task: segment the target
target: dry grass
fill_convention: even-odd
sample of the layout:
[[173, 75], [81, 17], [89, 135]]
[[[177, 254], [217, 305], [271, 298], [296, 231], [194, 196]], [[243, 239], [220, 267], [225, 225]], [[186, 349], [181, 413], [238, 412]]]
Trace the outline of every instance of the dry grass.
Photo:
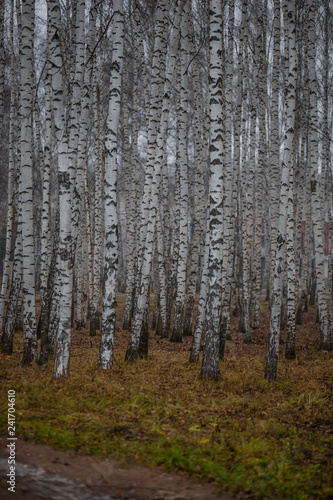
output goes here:
[[[256, 498], [282, 499], [332, 498], [333, 415], [332, 410], [333, 378], [333, 355], [318, 351], [318, 325], [314, 323], [314, 310], [308, 313], [302, 326], [297, 328], [298, 344], [296, 361], [283, 360], [283, 343], [279, 365], [279, 380], [275, 383], [268, 383], [263, 378], [267, 345], [268, 313], [265, 304], [262, 308], [262, 328], [254, 332], [252, 344], [244, 345], [241, 334], [236, 332], [236, 318], [233, 318], [233, 340], [227, 343], [225, 360], [221, 365], [222, 379], [216, 383], [202, 382], [199, 377], [200, 366], [188, 364], [190, 339], [185, 339], [183, 344], [174, 344], [151, 335], [149, 358], [131, 366], [123, 361], [129, 335], [121, 330], [121, 313], [118, 318], [114, 370], [100, 372], [97, 367], [99, 338], [90, 338], [87, 330], [73, 333], [70, 379], [54, 381], [52, 362], [46, 369], [21, 367], [22, 347], [22, 334], [16, 337], [13, 357], [1, 355], [1, 386], [2, 432], [7, 434], [6, 395], [8, 389], [16, 389], [17, 429], [21, 435], [32, 440], [95, 455], [114, 455], [126, 462], [138, 462], [181, 470], [204, 477], [233, 492], [248, 492]], [[119, 309], [123, 310], [124, 298], [120, 296]]]

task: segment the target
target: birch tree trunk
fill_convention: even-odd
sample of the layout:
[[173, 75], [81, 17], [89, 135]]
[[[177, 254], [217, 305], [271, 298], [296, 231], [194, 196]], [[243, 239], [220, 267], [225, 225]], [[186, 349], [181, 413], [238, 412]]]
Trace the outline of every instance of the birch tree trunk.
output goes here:
[[[193, 312], [198, 276], [199, 247], [201, 239], [201, 233], [205, 231], [202, 225], [202, 213], [205, 207], [204, 198], [203, 167], [203, 151], [207, 145], [204, 143], [202, 131], [202, 118], [204, 113], [202, 100], [200, 80], [199, 67], [196, 57], [191, 62], [194, 99], [194, 121], [193, 126], [194, 160], [195, 164], [194, 175], [194, 210], [192, 224], [192, 230], [190, 254], [191, 258], [190, 263], [188, 282], [186, 307], [183, 332], [184, 336], [188, 336], [192, 335]], [[190, 54], [196, 54], [196, 48], [193, 21], [193, 10], [189, 15], [189, 50]]]
[[29, 364], [37, 358], [37, 342], [35, 302], [35, 257], [34, 234], [33, 191], [33, 165], [32, 144], [33, 132], [32, 128], [33, 96], [33, 66], [34, 56], [33, 52], [34, 42], [34, 24], [35, 8], [34, 1], [28, 0], [22, 6], [22, 40], [21, 63], [21, 105], [20, 128], [21, 156], [21, 185], [22, 221], [23, 259], [23, 299], [24, 321], [24, 339], [23, 364]]
[[209, 218], [210, 248], [208, 262], [208, 280], [206, 309], [204, 331], [204, 346], [201, 373], [201, 377], [206, 380], [216, 380], [220, 379], [219, 354], [219, 343], [222, 288], [222, 246], [223, 240], [222, 195], [223, 147], [222, 139], [223, 135], [222, 117], [223, 113], [223, 97], [222, 76], [223, 72], [221, 51], [223, 34], [222, 27], [223, 16], [221, 2], [217, 0], [211, 0], [209, 23], [210, 30], [209, 47], [209, 82], [210, 138], [210, 166], [209, 189]]
[[102, 328], [99, 358], [99, 368], [104, 369], [113, 368], [113, 350], [115, 331], [116, 299], [116, 279], [118, 256], [117, 221], [117, 134], [119, 122], [121, 94], [121, 82], [123, 65], [124, 21], [123, 0], [115, 0], [113, 6], [113, 45], [111, 65], [110, 93], [106, 141], [106, 160], [104, 186], [105, 246], [104, 284], [103, 297]]
[[[286, 243], [287, 253], [287, 338], [285, 357], [288, 359], [294, 359], [296, 355], [295, 350], [296, 316], [296, 231], [295, 216], [296, 212], [295, 199], [296, 154], [297, 140], [298, 136], [297, 131], [298, 124], [295, 119], [297, 111], [296, 106], [297, 94], [295, 90], [295, 108], [293, 120], [290, 125], [287, 115], [287, 126], [291, 127], [287, 130], [287, 134], [292, 136], [288, 139], [287, 146], [291, 147], [291, 151], [285, 150], [292, 167], [289, 177], [288, 196], [287, 233], [287, 239]], [[288, 74], [292, 72], [295, 82], [295, 89], [297, 88], [297, 78], [298, 74], [297, 69], [296, 34], [296, 24], [293, 28], [289, 26], [289, 30], [292, 29], [292, 37], [289, 36], [289, 68], [286, 68]], [[288, 12], [286, 6], [285, 6], [284, 14], [287, 20]]]
[[14, 66], [15, 62], [14, 51], [14, 3], [13, 0], [11, 2], [10, 33], [11, 47], [11, 79], [10, 108], [9, 139], [8, 181], [7, 192], [8, 193], [7, 210], [6, 238], [5, 257], [0, 295], [0, 331], [2, 331], [4, 316], [4, 310], [5, 302], [9, 280], [9, 270], [11, 247], [12, 234], [13, 216], [13, 200], [14, 158], [14, 117], [15, 81], [15, 70]]
[[38, 328], [40, 338], [48, 338], [50, 304], [45, 299], [50, 296], [47, 291], [51, 249], [51, 227], [50, 182], [52, 154], [52, 125], [51, 82], [49, 68], [47, 63], [47, 75], [45, 85], [45, 106], [46, 110], [45, 127], [45, 140], [43, 164], [42, 179], [42, 212], [41, 235], [41, 282], [40, 286], [41, 304], [41, 311]]
[[318, 138], [317, 131], [318, 127], [317, 108], [317, 87], [315, 63], [316, 52], [315, 47], [315, 4], [314, 0], [307, 0], [308, 10], [308, 35], [309, 39], [308, 50], [309, 79], [310, 91], [310, 118], [311, 122], [309, 148], [309, 156], [311, 175], [311, 204], [315, 246], [315, 268], [317, 288], [319, 320], [320, 326], [320, 349], [329, 351], [332, 350], [332, 333], [329, 328], [329, 312], [325, 287], [324, 264], [324, 219], [322, 198], [324, 189], [319, 183], [318, 164]]
[[2, 352], [8, 355], [11, 355], [13, 351], [13, 340], [17, 325], [18, 315], [21, 315], [21, 308], [18, 307], [20, 303], [20, 295], [22, 288], [22, 255], [23, 251], [22, 244], [22, 238], [21, 223], [19, 220], [15, 245], [15, 250], [13, 266], [13, 274], [11, 287], [9, 295], [7, 311], [3, 330], [0, 343]]
[[286, 128], [284, 161], [282, 167], [280, 190], [279, 219], [279, 225], [276, 246], [276, 251], [272, 297], [269, 344], [266, 362], [265, 378], [272, 381], [276, 380], [277, 376], [277, 366], [279, 349], [281, 306], [283, 282], [283, 276], [285, 268], [286, 232], [289, 180], [293, 173], [293, 147], [296, 97], [296, 68], [295, 25], [295, 0], [284, 0], [283, 4], [286, 26], [286, 41], [289, 51], [289, 64], [288, 73], [285, 86], [285, 92], [286, 96], [285, 100], [287, 119]]
[[72, 238], [71, 225], [73, 178], [73, 173], [70, 168], [68, 145], [68, 131], [66, 125], [65, 107], [64, 98], [65, 84], [63, 76], [63, 59], [61, 51], [61, 24], [60, 9], [57, 0], [48, 0], [48, 28], [50, 32], [50, 46], [51, 80], [53, 99], [53, 113], [57, 144], [58, 164], [59, 202], [60, 211], [59, 234], [59, 261], [58, 276], [60, 288], [59, 303], [59, 319], [55, 350], [55, 361], [54, 374], [56, 378], [69, 375], [71, 328], [72, 296]]
[[280, 64], [280, 0], [274, 0], [274, 13], [273, 36], [272, 88], [271, 111], [270, 144], [270, 233], [270, 289], [272, 290], [273, 286], [273, 282], [278, 225], [279, 211], [279, 187], [280, 165], [280, 152], [279, 117], [279, 86]]
[[157, 137], [152, 186], [149, 209], [149, 217], [146, 232], [146, 240], [143, 247], [142, 254], [142, 268], [139, 269], [140, 275], [140, 282], [136, 299], [134, 314], [134, 319], [131, 336], [126, 353], [126, 360], [133, 362], [137, 359], [140, 341], [140, 335], [146, 309], [149, 290], [150, 275], [153, 252], [154, 239], [156, 220], [156, 213], [158, 208], [160, 181], [162, 169], [162, 163], [164, 156], [164, 150], [165, 136], [168, 126], [168, 121], [170, 101], [170, 94], [172, 78], [175, 70], [177, 49], [179, 40], [179, 35], [181, 16], [184, 4], [184, 0], [180, 0], [177, 6], [174, 22], [174, 31], [170, 48], [168, 68], [164, 88], [160, 129]]
[[[132, 116], [131, 140], [130, 152], [130, 158], [127, 165], [125, 165], [126, 171], [126, 200], [127, 204], [126, 208], [127, 264], [126, 287], [126, 301], [123, 326], [123, 330], [130, 330], [133, 313], [135, 294], [135, 288], [137, 267], [137, 230], [138, 216], [137, 211], [139, 199], [139, 175], [138, 148], [137, 143], [138, 137], [138, 91], [139, 52], [138, 43], [142, 42], [136, 20], [136, 16], [134, 15], [133, 25], [131, 24], [133, 39], [134, 60], [133, 63], [133, 79]], [[126, 120], [124, 110], [124, 121]]]
[[263, 221], [263, 184], [266, 144], [266, 126], [265, 119], [267, 95], [267, 77], [265, 31], [265, 26], [261, 17], [257, 22], [257, 28], [258, 32], [257, 37], [255, 54], [256, 78], [256, 99], [258, 112], [257, 119], [259, 133], [258, 156], [255, 191], [255, 214], [254, 241], [254, 252], [252, 274], [252, 329], [259, 329], [259, 317], [262, 279], [261, 250], [262, 223]]
[[[3, 0], [0, 4], [0, 41], [1, 39], [0, 48], [0, 110], [1, 116], [4, 116], [4, 103], [5, 81], [5, 14], [4, 16], [5, 10], [5, 3]], [[13, 14], [13, 4], [11, 1], [11, 17]], [[4, 122], [1, 128], [1, 133], [4, 134]], [[11, 33], [11, 39], [12, 37], [12, 20], [10, 29]]]
[[231, 338], [230, 325], [230, 309], [232, 282], [232, 265], [234, 258], [234, 227], [235, 217], [233, 213], [233, 201], [234, 167], [232, 151], [233, 133], [234, 122], [233, 115], [233, 100], [232, 96], [233, 80], [233, 57], [234, 45], [233, 41], [234, 23], [234, 0], [228, 1], [229, 11], [228, 38], [228, 45], [226, 53], [225, 98], [225, 106], [226, 110], [225, 115], [226, 124], [225, 129], [225, 155], [226, 161], [224, 195], [224, 231], [223, 254], [223, 272], [224, 294], [221, 322], [221, 337], [220, 356], [224, 350], [224, 341]]
[[188, 40], [188, 18], [189, 14], [188, 10], [189, 2], [187, 2], [184, 9], [181, 29], [180, 76], [180, 98], [178, 114], [178, 128], [179, 164], [180, 174], [179, 178], [180, 184], [179, 213], [179, 249], [177, 271], [177, 289], [175, 305], [173, 331], [170, 341], [175, 342], [182, 342], [184, 309], [185, 302], [186, 282], [186, 271], [188, 248], [188, 165], [187, 142], [188, 120], [187, 112], [188, 98], [187, 58]]
[[207, 209], [207, 223], [205, 240], [205, 244], [202, 269], [202, 274], [200, 286], [200, 295], [196, 320], [192, 343], [191, 348], [191, 352], [189, 362], [192, 363], [197, 363], [199, 359], [200, 345], [203, 325], [205, 320], [205, 312], [207, 297], [208, 271], [209, 247], [210, 247], [209, 242], [210, 235], [209, 224], [209, 220], [208, 218], [209, 212]]

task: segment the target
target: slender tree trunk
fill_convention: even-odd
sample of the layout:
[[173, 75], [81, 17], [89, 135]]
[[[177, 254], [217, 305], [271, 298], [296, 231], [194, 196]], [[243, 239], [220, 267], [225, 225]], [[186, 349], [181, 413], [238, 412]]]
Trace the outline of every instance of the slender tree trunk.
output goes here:
[[196, 320], [192, 343], [191, 348], [191, 352], [189, 361], [192, 363], [197, 363], [199, 359], [200, 345], [202, 333], [202, 330], [205, 318], [205, 312], [207, 297], [208, 273], [209, 248], [210, 236], [209, 225], [209, 221], [208, 217], [209, 213], [207, 209], [207, 223], [206, 232], [204, 253], [203, 260], [201, 281], [200, 286], [200, 295]]
[[181, 71], [180, 86], [180, 98], [178, 114], [178, 129], [179, 161], [180, 177], [179, 175], [180, 186], [179, 211], [180, 215], [179, 222], [179, 250], [177, 272], [177, 288], [174, 317], [173, 332], [170, 341], [177, 342], [182, 342], [185, 299], [186, 287], [186, 270], [188, 250], [188, 166], [187, 143], [187, 137], [188, 119], [187, 115], [188, 95], [188, 79], [186, 70], [187, 64], [188, 32], [188, 10], [189, 2], [187, 2], [184, 10], [181, 31], [180, 73]]
[[280, 190], [279, 221], [279, 225], [276, 246], [276, 253], [272, 297], [269, 344], [266, 362], [265, 378], [272, 381], [277, 379], [277, 368], [280, 334], [280, 323], [283, 277], [285, 267], [286, 235], [287, 211], [289, 179], [293, 172], [293, 145], [295, 113], [296, 64], [295, 31], [295, 4], [294, 0], [284, 0], [283, 6], [286, 26], [286, 43], [289, 48], [289, 69], [286, 84], [286, 102], [287, 116], [284, 159], [282, 167]]
[[33, 1], [25, 1], [22, 7], [22, 40], [21, 63], [21, 112], [20, 121], [21, 127], [20, 131], [21, 153], [21, 180], [22, 226], [23, 252], [23, 298], [24, 320], [24, 339], [23, 364], [29, 364], [37, 358], [37, 342], [35, 300], [35, 261], [33, 195], [33, 170], [32, 141], [33, 133], [32, 128], [33, 76], [33, 66], [34, 56], [33, 51], [35, 6]]
[[[233, 54], [234, 46], [233, 42], [234, 20], [234, 0], [228, 1], [229, 9], [228, 45], [227, 49], [226, 66], [225, 103], [226, 108], [225, 117], [226, 122], [225, 131], [225, 147], [226, 165], [224, 195], [224, 233], [223, 256], [223, 274], [224, 294], [221, 321], [221, 341], [220, 348], [225, 341], [225, 339], [231, 339], [230, 315], [230, 311], [232, 284], [232, 276], [233, 270], [232, 266], [234, 257], [234, 224], [235, 218], [233, 214], [233, 200], [234, 168], [232, 152], [232, 138], [234, 122], [233, 117], [232, 86], [233, 88]], [[220, 351], [222, 355], [222, 349]]]
[[210, 169], [209, 192], [209, 215], [210, 249], [208, 261], [208, 284], [204, 332], [204, 345], [201, 377], [206, 380], [216, 380], [220, 379], [219, 354], [219, 344], [222, 289], [222, 277], [221, 273], [222, 263], [223, 224], [222, 213], [222, 191], [223, 151], [222, 136], [223, 132], [221, 120], [223, 115], [223, 98], [222, 77], [223, 73], [221, 51], [223, 31], [222, 26], [222, 8], [220, 0], [210, 0], [210, 16], [209, 23], [210, 29], [209, 52], [210, 59], [209, 66], [210, 131]]
[[140, 334], [146, 310], [149, 291], [149, 285], [152, 259], [153, 255], [153, 248], [156, 220], [156, 213], [158, 208], [160, 183], [162, 167], [162, 162], [164, 158], [164, 146], [165, 136], [168, 126], [168, 122], [171, 84], [173, 75], [175, 70], [177, 49], [179, 40], [179, 34], [181, 15], [183, 9], [184, 1], [180, 0], [175, 16], [174, 23], [174, 32], [170, 49], [169, 62], [163, 95], [162, 111], [160, 129], [157, 137], [156, 150], [152, 183], [152, 188], [148, 213], [149, 217], [146, 232], [146, 240], [143, 247], [142, 254], [142, 265], [139, 270], [140, 276], [140, 282], [136, 299], [134, 314], [134, 319], [131, 336], [126, 354], [127, 361], [135, 362], [137, 358], [140, 340]]
[[22, 311], [18, 306], [20, 303], [20, 296], [22, 288], [22, 254], [23, 250], [22, 245], [22, 239], [21, 224], [19, 221], [17, 232], [14, 258], [12, 283], [10, 291], [7, 310], [4, 327], [2, 334], [0, 343], [1, 345], [1, 352], [11, 355], [13, 351], [13, 340], [18, 318]]
[[[11, 39], [11, 84], [10, 107], [9, 140], [8, 180], [7, 193], [8, 198], [7, 207], [7, 216], [6, 239], [5, 256], [3, 272], [0, 295], [0, 331], [2, 331], [4, 315], [5, 302], [9, 280], [9, 269], [11, 248], [13, 217], [13, 189], [14, 167], [14, 122], [15, 78], [15, 70], [14, 66], [15, 62], [14, 53], [14, 3], [13, 0], [11, 2], [10, 39]], [[3, 10], [3, 3], [1, 7]], [[3, 47], [0, 50], [2, 51]]]
[[58, 160], [59, 203], [60, 211], [59, 234], [59, 266], [58, 270], [59, 288], [59, 318], [56, 342], [54, 377], [69, 376], [71, 328], [72, 296], [72, 236], [71, 225], [73, 178], [73, 172], [69, 166], [68, 133], [66, 125], [64, 97], [63, 57], [61, 51], [61, 23], [59, 3], [55, 0], [48, 0], [48, 28], [50, 32], [50, 54], [54, 120], [57, 144]]
[[315, 4], [314, 0], [308, 0], [308, 34], [309, 38], [308, 57], [309, 73], [310, 95], [310, 118], [311, 122], [310, 133], [309, 156], [311, 175], [311, 204], [315, 246], [315, 264], [320, 330], [320, 349], [329, 351], [332, 350], [332, 333], [329, 328], [329, 313], [325, 286], [324, 265], [324, 219], [322, 198], [324, 189], [319, 183], [318, 164], [318, 140], [317, 127], [318, 123], [317, 114], [317, 87], [315, 63], [316, 52], [315, 49]]
[[273, 281], [275, 262], [276, 246], [278, 229], [279, 211], [279, 188], [280, 166], [280, 155], [279, 112], [279, 86], [280, 64], [280, 0], [274, 0], [274, 14], [273, 37], [273, 48], [272, 91], [271, 114], [270, 141], [270, 231], [270, 289], [273, 290]]
[[105, 245], [104, 285], [103, 296], [102, 328], [99, 359], [99, 368], [104, 369], [113, 368], [113, 349], [115, 333], [116, 298], [116, 277], [118, 260], [117, 215], [117, 134], [119, 122], [121, 95], [121, 83], [123, 64], [124, 22], [123, 0], [115, 0], [113, 6], [114, 10], [113, 17], [113, 40], [114, 45], [112, 53], [109, 107], [106, 140], [106, 162], [104, 187]]

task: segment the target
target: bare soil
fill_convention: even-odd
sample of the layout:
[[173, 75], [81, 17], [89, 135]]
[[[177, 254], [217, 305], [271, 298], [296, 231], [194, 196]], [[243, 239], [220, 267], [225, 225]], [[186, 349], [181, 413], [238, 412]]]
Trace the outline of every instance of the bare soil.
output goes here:
[[[76, 499], [145, 500], [232, 500], [236, 497], [221, 493], [217, 487], [193, 480], [182, 474], [169, 474], [162, 470], [139, 466], [121, 467], [115, 459], [100, 460], [87, 456], [78, 455], [72, 452], [55, 450], [48, 446], [34, 444], [19, 438], [16, 442], [16, 468], [17, 472], [15, 497], [8, 489], [4, 472], [1, 469], [0, 496], [2, 500], [12, 499], [19, 500], [61, 499], [66, 500]], [[0, 437], [0, 459], [6, 467], [8, 453], [6, 437]]]

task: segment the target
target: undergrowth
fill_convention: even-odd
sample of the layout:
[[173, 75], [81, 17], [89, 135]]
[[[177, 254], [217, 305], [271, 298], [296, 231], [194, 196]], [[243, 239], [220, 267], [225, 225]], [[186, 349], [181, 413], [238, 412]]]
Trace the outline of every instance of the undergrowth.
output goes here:
[[123, 463], [139, 463], [164, 467], [171, 471], [182, 470], [214, 482], [232, 493], [246, 492], [259, 499], [327, 499], [333, 497], [332, 471], [333, 438], [332, 392], [333, 357], [313, 350], [293, 361], [279, 360], [279, 380], [274, 384], [264, 380], [265, 347], [251, 356], [245, 347], [237, 352], [230, 347], [225, 360], [221, 365], [221, 380], [216, 383], [204, 382], [199, 379], [200, 365], [189, 365], [187, 347], [171, 351], [164, 346], [171, 345], [152, 338], [150, 357], [132, 366], [123, 361], [128, 336], [123, 332], [119, 333], [116, 348], [114, 370], [102, 371], [97, 370], [98, 340], [91, 341], [87, 331], [75, 332], [71, 355], [71, 374], [69, 379], [53, 380], [53, 363], [42, 369], [37, 366], [25, 367], [21, 366], [22, 336], [17, 337], [13, 356], [0, 357], [1, 381], [1, 432], [7, 435], [7, 390], [16, 390], [16, 414], [18, 434], [29, 440], [96, 456], [115, 456]]

